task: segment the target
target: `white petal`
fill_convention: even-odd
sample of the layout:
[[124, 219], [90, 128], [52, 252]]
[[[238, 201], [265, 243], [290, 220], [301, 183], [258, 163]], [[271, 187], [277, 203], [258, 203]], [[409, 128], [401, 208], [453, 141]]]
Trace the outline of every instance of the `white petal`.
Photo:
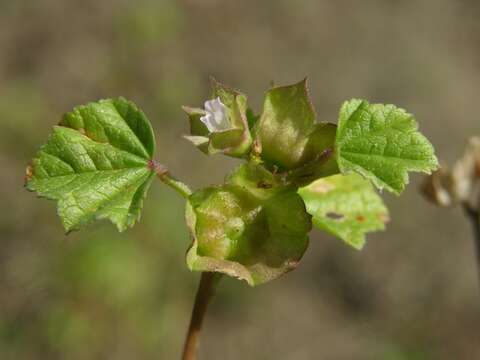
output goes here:
[[215, 111], [213, 109], [213, 101], [215, 100], [209, 100], [204, 103], [204, 108], [206, 112], [211, 112]]
[[207, 113], [207, 114], [201, 117], [200, 116], [200, 121], [205, 124], [210, 133], [216, 131], [217, 127], [215, 123], [214, 117], [212, 113]]
[[206, 101], [204, 105], [205, 107], [206, 115], [202, 116], [200, 119], [207, 127], [210, 132], [217, 132], [227, 130], [231, 128], [230, 122], [228, 118], [226, 106], [221, 102], [220, 98], [216, 97], [218, 98], [212, 100]]

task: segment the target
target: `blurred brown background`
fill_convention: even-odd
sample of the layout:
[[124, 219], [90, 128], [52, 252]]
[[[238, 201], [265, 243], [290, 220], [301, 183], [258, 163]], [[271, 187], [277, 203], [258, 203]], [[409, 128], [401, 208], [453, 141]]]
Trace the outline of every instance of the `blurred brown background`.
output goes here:
[[[49, 0], [0, 0], [0, 360], [179, 359], [198, 276], [187, 271], [183, 255], [190, 241], [183, 222], [183, 200], [159, 183], [152, 186], [140, 224], [120, 236], [110, 224], [101, 223], [65, 237], [53, 204], [22, 189], [25, 166], [63, 113], [80, 104], [100, 98], [122, 95], [135, 101], [149, 116], [157, 133], [158, 159], [196, 188], [218, 182], [237, 162], [221, 157], [207, 158], [180, 137], [188, 128], [180, 105], [201, 105], [207, 96], [209, 75], [248, 94], [250, 103], [260, 112], [264, 92], [272, 81], [284, 85], [309, 76], [311, 92], [320, 120], [335, 121], [341, 102], [354, 96], [402, 106], [415, 114], [424, 133], [433, 142], [441, 159], [451, 162], [462, 153], [467, 137], [480, 133], [479, 101], [480, 57], [480, 2], [476, 0], [361, 1], [277, 0], [266, 1], [190, 0], [93, 0], [71, 1]], [[417, 190], [421, 175], [413, 175], [408, 190], [399, 198], [385, 194], [392, 218], [386, 232], [372, 235], [361, 253], [316, 230], [299, 269], [274, 282], [253, 289], [231, 278], [223, 282], [208, 315], [200, 351], [201, 359], [462, 360], [480, 359], [480, 297], [469, 225], [458, 210], [437, 209], [423, 201]]]

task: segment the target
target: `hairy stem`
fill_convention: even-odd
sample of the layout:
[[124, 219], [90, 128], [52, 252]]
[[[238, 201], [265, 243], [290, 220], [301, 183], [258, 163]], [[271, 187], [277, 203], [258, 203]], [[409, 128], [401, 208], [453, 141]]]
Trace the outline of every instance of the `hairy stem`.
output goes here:
[[178, 180], [171, 176], [167, 173], [166, 173], [162, 175], [158, 175], [158, 176], [162, 182], [169, 186], [176, 191], [185, 198], [188, 198], [192, 193], [192, 192], [188, 186], [184, 183]]
[[163, 165], [159, 163], [154, 160], [151, 160], [148, 165], [149, 168], [155, 172], [157, 176], [163, 183], [167, 185], [173, 189], [178, 193], [185, 198], [188, 198], [192, 193], [189, 187], [184, 183], [178, 180], [169, 174], [168, 169]]
[[464, 204], [463, 207], [465, 213], [470, 220], [472, 224], [474, 233], [475, 248], [476, 254], [477, 267], [479, 279], [480, 284], [480, 210], [474, 208], [468, 204]]
[[210, 272], [203, 272], [200, 281], [195, 300], [193, 308], [189, 327], [185, 341], [183, 352], [182, 360], [194, 360], [198, 357], [196, 356], [202, 324], [209, 304], [215, 293], [216, 286], [221, 277], [221, 274]]

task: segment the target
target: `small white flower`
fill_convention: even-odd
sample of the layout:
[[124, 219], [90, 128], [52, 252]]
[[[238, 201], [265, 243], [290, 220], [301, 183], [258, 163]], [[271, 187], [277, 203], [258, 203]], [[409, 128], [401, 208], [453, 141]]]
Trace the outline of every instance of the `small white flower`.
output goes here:
[[204, 105], [206, 113], [206, 115], [200, 117], [200, 121], [206, 125], [207, 129], [211, 132], [217, 132], [227, 130], [232, 127], [228, 118], [227, 112], [227, 108], [221, 101], [218, 97], [215, 99], [206, 101]]

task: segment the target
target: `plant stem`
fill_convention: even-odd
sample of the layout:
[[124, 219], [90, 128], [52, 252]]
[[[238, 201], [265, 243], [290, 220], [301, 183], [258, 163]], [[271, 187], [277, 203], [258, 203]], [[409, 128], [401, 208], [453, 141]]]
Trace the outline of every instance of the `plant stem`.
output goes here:
[[474, 233], [474, 237], [476, 256], [478, 274], [480, 283], [480, 210], [474, 208], [468, 204], [463, 204], [463, 208], [465, 213], [470, 220], [472, 224]]
[[195, 360], [197, 357], [197, 351], [201, 329], [204, 317], [209, 304], [215, 293], [216, 286], [221, 277], [221, 274], [210, 272], [202, 272], [202, 273], [193, 308], [189, 327], [185, 341], [183, 352], [182, 360]]
[[158, 176], [162, 182], [169, 186], [176, 191], [185, 198], [188, 198], [192, 193], [192, 192], [188, 186], [184, 183], [172, 177], [167, 173], [166, 173], [162, 175], [158, 175]]
[[178, 180], [169, 174], [168, 169], [163, 165], [159, 163], [154, 160], [149, 160], [148, 167], [155, 172], [158, 178], [165, 184], [169, 186], [182, 196], [187, 199], [192, 193], [189, 187], [184, 183]]

